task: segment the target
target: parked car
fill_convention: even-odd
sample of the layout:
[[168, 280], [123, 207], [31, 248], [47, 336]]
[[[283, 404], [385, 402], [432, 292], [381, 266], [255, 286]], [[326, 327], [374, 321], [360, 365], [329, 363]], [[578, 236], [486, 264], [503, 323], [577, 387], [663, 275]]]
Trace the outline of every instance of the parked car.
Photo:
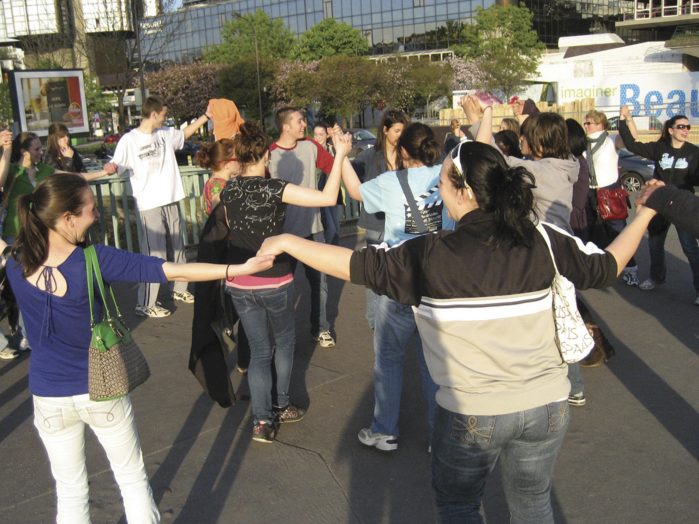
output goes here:
[[182, 149], [175, 151], [175, 153], [178, 165], [184, 166], [188, 165], [192, 165], [196, 164], [195, 156], [199, 149], [200, 149], [201, 145], [198, 141], [186, 140]]
[[653, 162], [645, 158], [635, 154], [625, 149], [618, 150], [619, 157], [618, 166], [622, 184], [629, 193], [637, 192], [641, 189], [645, 182], [653, 178], [654, 168], [655, 167]]
[[359, 154], [363, 151], [374, 147], [376, 143], [376, 136], [371, 132], [365, 129], [357, 128], [353, 129], [347, 129], [346, 132], [351, 133], [353, 141], [352, 151], [350, 152], [350, 156], [355, 156]]

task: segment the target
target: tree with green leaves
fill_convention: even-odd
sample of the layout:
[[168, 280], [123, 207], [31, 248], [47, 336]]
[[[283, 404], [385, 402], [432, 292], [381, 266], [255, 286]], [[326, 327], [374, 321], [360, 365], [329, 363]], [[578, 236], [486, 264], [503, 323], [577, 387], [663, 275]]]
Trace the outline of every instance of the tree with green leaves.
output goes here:
[[368, 50], [368, 43], [359, 30], [355, 29], [347, 23], [339, 22], [332, 18], [326, 18], [305, 32], [300, 36], [291, 52], [291, 57], [306, 62], [333, 56], [358, 56], [366, 54]]
[[362, 113], [364, 109], [370, 105], [376, 91], [379, 72], [376, 64], [369, 60], [361, 57], [333, 56], [321, 60], [315, 78], [316, 85], [315, 94], [325, 115], [334, 115], [343, 118], [348, 127], [352, 127], [354, 115]]
[[305, 107], [311, 105], [315, 100], [316, 83], [315, 78], [319, 65], [319, 61], [303, 62], [296, 60], [288, 60], [280, 63], [271, 87], [271, 93], [278, 104], [299, 107]]
[[[259, 112], [258, 90], [256, 74], [256, 60], [254, 54], [241, 57], [229, 66], [222, 69], [219, 74], [219, 90], [228, 98], [234, 101], [246, 119], [261, 120]], [[263, 117], [269, 114], [273, 108], [272, 87], [278, 67], [276, 61], [264, 56], [260, 56], [260, 81]]]
[[0, 125], [3, 126], [9, 125], [13, 120], [13, 115], [12, 106], [9, 89], [9, 84], [6, 82], [2, 82], [0, 85]]
[[286, 27], [281, 19], [272, 20], [264, 11], [258, 9], [255, 13], [251, 13], [234, 18], [223, 26], [221, 33], [222, 44], [207, 49], [203, 57], [206, 62], [214, 63], [231, 64], [246, 56], [255, 54], [255, 42], [257, 39], [257, 51], [261, 60], [263, 56], [269, 59], [281, 59], [289, 57], [290, 52], [294, 44], [295, 38], [292, 32]]
[[86, 74], [84, 77], [84, 82], [86, 99], [88, 112], [91, 117], [94, 113], [111, 114], [112, 108], [110, 97], [104, 94], [97, 78]]
[[187, 121], [193, 117], [201, 115], [206, 108], [209, 99], [214, 98], [219, 95], [219, 75], [225, 66], [217, 64], [199, 63], [173, 65], [158, 71], [146, 73], [145, 78], [145, 84], [151, 94], [160, 97], [168, 107], [169, 114], [179, 122]]
[[474, 62], [483, 73], [483, 89], [499, 92], [508, 97], [513, 94], [526, 83], [526, 79], [535, 73], [545, 48], [544, 44], [540, 42], [532, 24], [532, 12], [525, 6], [503, 6], [494, 5], [487, 9], [478, 8], [475, 23], [465, 25], [463, 29], [463, 44], [451, 47], [455, 53], [466, 60]]
[[423, 106], [427, 107], [433, 100], [442, 96], [450, 96], [453, 82], [453, 71], [443, 62], [436, 62], [420, 60], [415, 62], [410, 62], [406, 72], [408, 82], [414, 94], [414, 103], [413, 107], [407, 108], [413, 110], [417, 107]]

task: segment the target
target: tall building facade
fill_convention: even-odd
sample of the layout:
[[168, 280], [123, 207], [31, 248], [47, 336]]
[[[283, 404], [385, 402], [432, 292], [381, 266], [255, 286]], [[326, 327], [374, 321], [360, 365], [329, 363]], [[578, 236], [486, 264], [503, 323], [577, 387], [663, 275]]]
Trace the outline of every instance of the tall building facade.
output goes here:
[[129, 43], [133, 38], [135, 25], [138, 18], [157, 16], [161, 11], [161, 0], [1, 0], [0, 5], [0, 42], [22, 49], [24, 53], [25, 67], [55, 66], [65, 68], [82, 68], [92, 75], [113, 74], [128, 67], [127, 54]]
[[[361, 31], [367, 40], [371, 54], [427, 51], [446, 48], [459, 42], [461, 25], [472, 22], [478, 7], [487, 8], [494, 4], [505, 5], [521, 3], [515, 0], [184, 0], [183, 9], [144, 21], [143, 28], [144, 48], [160, 49], [148, 59], [161, 63], [197, 60], [206, 48], [221, 43], [221, 28], [234, 17], [234, 13], [246, 14], [261, 9], [274, 19], [280, 18], [295, 35], [301, 34], [325, 18], [332, 18], [348, 24]], [[623, 19], [623, 14], [633, 9], [634, 2], [630, 0], [528, 0], [524, 2], [534, 13], [534, 26], [543, 42], [549, 47], [556, 47], [560, 37], [591, 33], [613, 32], [615, 22]], [[172, 32], [164, 29], [177, 27], [176, 38]]]

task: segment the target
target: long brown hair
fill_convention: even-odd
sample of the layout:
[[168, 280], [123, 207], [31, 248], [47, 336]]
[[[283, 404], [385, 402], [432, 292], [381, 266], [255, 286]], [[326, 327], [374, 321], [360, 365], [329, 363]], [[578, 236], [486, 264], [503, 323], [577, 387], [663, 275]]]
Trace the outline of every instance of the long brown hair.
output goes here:
[[32, 193], [23, 195], [17, 200], [17, 211], [19, 219], [20, 227], [13, 250], [13, 254], [23, 268], [23, 273], [26, 277], [34, 273], [45, 261], [48, 255], [48, 230], [55, 228], [58, 219], [67, 212], [74, 215], [79, 215], [85, 204], [83, 196], [85, 188], [89, 188], [89, 184], [82, 176], [73, 174], [59, 174], [48, 177], [38, 185]]
[[49, 126], [48, 132], [47, 145], [45, 157], [51, 159], [54, 163], [62, 168], [63, 166], [63, 157], [58, 142], [59, 139], [70, 136], [68, 129], [66, 126], [60, 123], [54, 123]]

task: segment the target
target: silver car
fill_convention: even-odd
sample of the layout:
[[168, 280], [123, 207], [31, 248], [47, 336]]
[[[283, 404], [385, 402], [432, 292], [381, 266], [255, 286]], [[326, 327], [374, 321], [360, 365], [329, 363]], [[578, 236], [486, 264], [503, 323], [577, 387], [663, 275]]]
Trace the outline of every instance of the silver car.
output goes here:
[[645, 158], [635, 154], [625, 149], [618, 150], [618, 166], [620, 179], [625, 189], [630, 193], [640, 191], [645, 182], [653, 178], [654, 168], [655, 167], [653, 162]]

